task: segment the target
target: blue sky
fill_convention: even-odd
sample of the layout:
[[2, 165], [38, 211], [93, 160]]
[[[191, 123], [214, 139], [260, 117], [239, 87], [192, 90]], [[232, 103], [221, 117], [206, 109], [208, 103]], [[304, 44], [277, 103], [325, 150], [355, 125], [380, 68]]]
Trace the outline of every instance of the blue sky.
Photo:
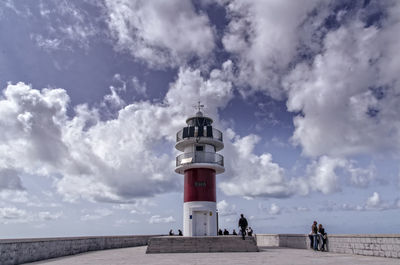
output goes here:
[[239, 214], [244, 213], [256, 233], [308, 233], [313, 220], [323, 223], [328, 233], [399, 233], [400, 186], [399, 155], [400, 151], [399, 84], [400, 6], [398, 1], [249, 1], [230, 0], [180, 1], [89, 0], [79, 1], [7, 1], [0, 2], [0, 238], [95, 235], [157, 234], [182, 228], [183, 192], [183, 176], [174, 173], [175, 156], [179, 153], [174, 149], [175, 133], [184, 126], [186, 118], [195, 112], [194, 106], [199, 99], [205, 106], [204, 111], [224, 134], [225, 173], [217, 176], [217, 199], [221, 228], [236, 229]]

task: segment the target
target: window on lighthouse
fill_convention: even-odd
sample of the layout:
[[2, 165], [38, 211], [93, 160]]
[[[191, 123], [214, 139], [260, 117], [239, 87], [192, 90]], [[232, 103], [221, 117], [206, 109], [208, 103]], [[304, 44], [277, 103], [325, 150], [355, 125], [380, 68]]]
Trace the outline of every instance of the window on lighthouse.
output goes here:
[[197, 145], [196, 147], [196, 151], [204, 151], [204, 146], [201, 146]]

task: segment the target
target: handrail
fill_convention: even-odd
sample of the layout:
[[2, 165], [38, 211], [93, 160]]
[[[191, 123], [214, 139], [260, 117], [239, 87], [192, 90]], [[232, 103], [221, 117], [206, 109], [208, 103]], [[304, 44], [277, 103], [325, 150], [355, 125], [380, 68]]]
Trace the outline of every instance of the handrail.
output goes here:
[[197, 151], [199, 152], [194, 152], [184, 153], [176, 157], [176, 167], [178, 167], [182, 165], [196, 163], [204, 163], [217, 164], [223, 167], [224, 165], [224, 157], [221, 155], [217, 153], [211, 152], [205, 152]]
[[[212, 129], [212, 137], [204, 135], [200, 137], [211, 138], [222, 142], [223, 140], [223, 136], [222, 132], [217, 129], [213, 128]], [[184, 139], [193, 137], [193, 136], [191, 136], [183, 137], [183, 130], [185, 129], [181, 129], [181, 130], [177, 132], [176, 137], [176, 142], [178, 142]]]

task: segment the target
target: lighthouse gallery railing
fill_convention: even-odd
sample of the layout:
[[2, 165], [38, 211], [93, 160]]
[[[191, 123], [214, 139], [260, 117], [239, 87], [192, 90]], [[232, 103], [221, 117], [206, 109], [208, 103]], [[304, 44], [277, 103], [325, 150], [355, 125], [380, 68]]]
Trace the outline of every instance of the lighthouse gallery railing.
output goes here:
[[192, 126], [194, 127], [186, 127], [187, 133], [185, 136], [184, 133], [185, 128], [177, 132], [176, 137], [176, 141], [178, 142], [184, 139], [184, 138], [197, 137], [205, 137], [214, 139], [222, 142], [223, 140], [223, 136], [222, 132], [214, 128], [213, 127], [210, 134], [209, 132], [208, 134], [207, 129], [203, 130], [199, 130], [198, 127]]
[[176, 167], [178, 167], [185, 164], [200, 163], [206, 163], [217, 164], [221, 166], [224, 166], [224, 160], [223, 156], [217, 153], [211, 152], [199, 152], [201, 151], [197, 152], [184, 153], [176, 157]]

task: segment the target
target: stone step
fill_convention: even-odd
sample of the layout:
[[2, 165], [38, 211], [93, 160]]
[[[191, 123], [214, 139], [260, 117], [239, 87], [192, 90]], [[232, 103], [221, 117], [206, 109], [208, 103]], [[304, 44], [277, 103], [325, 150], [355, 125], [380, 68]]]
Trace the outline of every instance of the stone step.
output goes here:
[[239, 236], [209, 236], [199, 237], [201, 236], [194, 237], [172, 236], [163, 236], [161, 237], [154, 237], [149, 240], [146, 253], [188, 253], [211, 252], [258, 252], [259, 250], [254, 237], [245, 237], [245, 241]]

